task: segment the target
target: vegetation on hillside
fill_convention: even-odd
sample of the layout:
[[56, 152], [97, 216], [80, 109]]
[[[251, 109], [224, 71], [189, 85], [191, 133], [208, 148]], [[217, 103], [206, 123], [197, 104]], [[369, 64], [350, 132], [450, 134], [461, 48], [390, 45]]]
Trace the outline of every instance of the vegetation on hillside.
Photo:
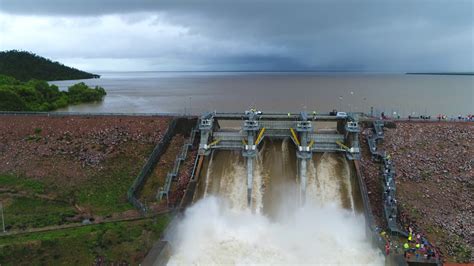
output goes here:
[[0, 265], [88, 265], [95, 264], [100, 265], [138, 265], [156, 240], [158, 240], [172, 216], [165, 214], [156, 217], [133, 221], [128, 221], [97, 224], [51, 231], [28, 233], [19, 235], [3, 236], [0, 240]]
[[69, 87], [67, 91], [60, 91], [56, 85], [49, 85], [46, 81], [33, 79], [27, 82], [23, 82], [9, 76], [0, 75], [0, 111], [51, 111], [59, 108], [63, 108], [70, 104], [76, 104], [90, 102], [101, 101], [106, 94], [105, 90], [101, 87], [90, 88], [82, 82]]
[[98, 78], [101, 76], [66, 66], [60, 63], [52, 61], [32, 53], [23, 51], [12, 50], [10, 51], [0, 51], [0, 74], [11, 76], [22, 81], [27, 81], [32, 79], [45, 80], [64, 80], [83, 79]]
[[[0, 172], [0, 201], [2, 202], [7, 233], [43, 227], [55, 227], [70, 224], [77, 224], [89, 216], [97, 221], [109, 218], [120, 212], [133, 211], [133, 206], [128, 203], [125, 193], [142, 166], [137, 161], [143, 160], [132, 153], [120, 152], [101, 165], [101, 170], [85, 169], [89, 176], [86, 181], [69, 185], [65, 183], [59, 184], [48, 177], [40, 179]], [[138, 265], [156, 240], [158, 240], [171, 218], [167, 213], [156, 217], [136, 220], [110, 222], [39, 232], [24, 232], [23, 234], [4, 236], [0, 238], [0, 265], [21, 265], [25, 264], [40, 265], [89, 265], [99, 261], [109, 264], [118, 263]], [[128, 146], [138, 150], [137, 154], [144, 156], [151, 152], [153, 145], [144, 145], [137, 142], [126, 142]]]

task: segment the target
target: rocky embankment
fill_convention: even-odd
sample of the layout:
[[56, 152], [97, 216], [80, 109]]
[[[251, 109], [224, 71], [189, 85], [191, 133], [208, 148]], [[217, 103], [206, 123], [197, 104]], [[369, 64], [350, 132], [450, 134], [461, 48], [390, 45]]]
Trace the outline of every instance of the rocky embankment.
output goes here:
[[[473, 261], [474, 247], [474, 203], [473, 199], [474, 185], [474, 123], [427, 122], [397, 122], [395, 128], [385, 128], [385, 138], [381, 147], [390, 154], [396, 168], [397, 199], [399, 204], [401, 220], [405, 226], [411, 225], [422, 231], [432, 243], [436, 245], [445, 259], [449, 261], [468, 262]], [[382, 199], [380, 179], [380, 173], [376, 165], [372, 162], [369, 154], [365, 151], [362, 158], [363, 171], [368, 188], [372, 206], [381, 226], [384, 224], [381, 214]], [[361, 137], [363, 148], [367, 149], [364, 133]]]
[[87, 168], [96, 171], [102, 167], [101, 163], [119, 153], [128, 153], [132, 154], [141, 146], [148, 149], [160, 141], [168, 126], [169, 118], [145, 117], [96, 116], [92, 117], [80, 116], [49, 117], [45, 116], [5, 116], [0, 116], [0, 173], [11, 173], [38, 178], [56, 176], [61, 179], [78, 180], [87, 176]]

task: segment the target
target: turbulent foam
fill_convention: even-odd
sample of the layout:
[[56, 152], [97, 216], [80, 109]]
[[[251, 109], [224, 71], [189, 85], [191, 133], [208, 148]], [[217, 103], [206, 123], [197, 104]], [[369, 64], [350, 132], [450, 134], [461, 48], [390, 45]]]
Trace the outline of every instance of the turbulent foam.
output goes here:
[[379, 265], [383, 264], [383, 257], [380, 253], [370, 246], [365, 238], [363, 217], [335, 206], [318, 207], [314, 206], [306, 206], [302, 208], [296, 208], [293, 213], [280, 221], [271, 221], [265, 216], [258, 214], [254, 214], [247, 210], [241, 211], [230, 208], [222, 199], [215, 197], [209, 197], [200, 201], [186, 211], [186, 217], [178, 226], [178, 233], [172, 243], [174, 254], [169, 261], [169, 265], [184, 265], [195, 264], [199, 265], [222, 264], [284, 264], [288, 265], [301, 264], [360, 264]]

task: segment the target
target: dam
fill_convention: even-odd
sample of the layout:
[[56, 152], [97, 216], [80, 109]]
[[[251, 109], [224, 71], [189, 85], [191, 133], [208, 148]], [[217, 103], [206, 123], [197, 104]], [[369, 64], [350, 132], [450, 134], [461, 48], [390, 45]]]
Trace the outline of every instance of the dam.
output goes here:
[[365, 264], [381, 265], [385, 262], [380, 250], [374, 247], [366, 235], [363, 201], [353, 162], [360, 158], [358, 117], [354, 115], [291, 113], [276, 113], [266, 114], [253, 109], [242, 113], [208, 113], [202, 116], [198, 123], [200, 134], [199, 155], [196, 161], [196, 168], [182, 204], [192, 206], [187, 208], [184, 220], [178, 223], [174, 234], [169, 240], [172, 252], [168, 265], [200, 264], [295, 263], [346, 263], [354, 259]]
[[[297, 168], [299, 188], [299, 202], [304, 204], [307, 182], [307, 167], [313, 153], [328, 152], [344, 152], [348, 159], [358, 159], [360, 151], [358, 137], [359, 129], [357, 120], [352, 116], [346, 114], [342, 115], [309, 115], [304, 112], [297, 114], [264, 114], [254, 108], [242, 114], [225, 114], [209, 113], [202, 117], [199, 127], [201, 134], [201, 138], [199, 154], [207, 156], [216, 150], [239, 150], [246, 161], [247, 179], [247, 205], [251, 205], [254, 180], [254, 165], [260, 145], [264, 139], [289, 139], [297, 148], [295, 152], [298, 161]], [[242, 120], [241, 127], [236, 129], [222, 129], [218, 120]], [[337, 126], [335, 131], [315, 131], [317, 122], [335, 122]]]
[[[357, 165], [361, 155], [359, 144], [359, 118], [358, 114], [334, 113], [330, 114], [284, 113], [265, 113], [252, 109], [243, 113], [206, 113], [198, 120], [199, 138], [199, 148], [192, 176], [180, 205], [181, 210], [186, 208], [184, 217], [178, 221], [166, 238], [170, 252], [166, 259], [160, 258], [156, 265], [225, 264], [335, 264], [402, 265], [406, 264], [399, 251], [384, 255], [384, 241], [379, 235], [380, 231], [374, 226], [366, 189]], [[167, 197], [167, 190], [160, 190], [160, 197]]]

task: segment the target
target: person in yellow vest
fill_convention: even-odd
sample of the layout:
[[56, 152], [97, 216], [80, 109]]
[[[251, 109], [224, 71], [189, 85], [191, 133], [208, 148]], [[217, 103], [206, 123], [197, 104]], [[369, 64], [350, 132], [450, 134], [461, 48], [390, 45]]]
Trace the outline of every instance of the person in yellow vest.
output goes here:
[[416, 249], [420, 249], [420, 244], [418, 243], [415, 245]]
[[410, 247], [408, 243], [404, 243], [403, 248], [404, 246], [404, 256], [406, 259], [408, 251]]
[[411, 243], [412, 239], [412, 233], [410, 232], [408, 237], [408, 241], [410, 241]]

